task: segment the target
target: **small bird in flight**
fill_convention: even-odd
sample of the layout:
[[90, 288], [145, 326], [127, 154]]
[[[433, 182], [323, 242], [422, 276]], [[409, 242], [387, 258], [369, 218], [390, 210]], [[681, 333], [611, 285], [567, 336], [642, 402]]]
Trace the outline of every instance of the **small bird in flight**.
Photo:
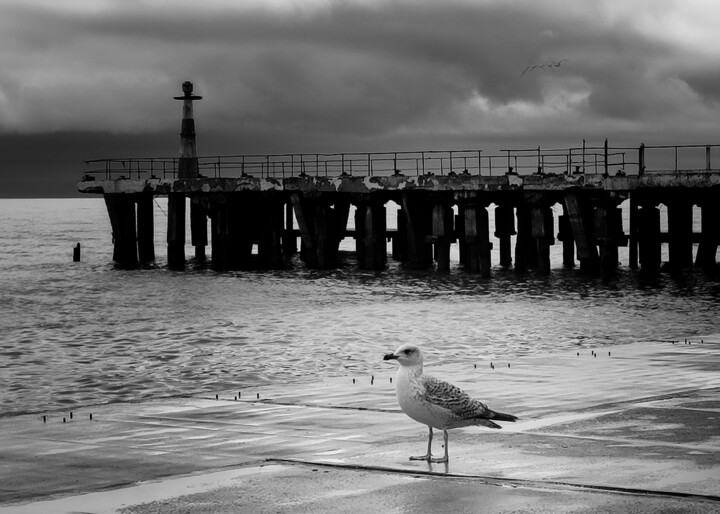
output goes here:
[[551, 60], [541, 64], [536, 64], [528, 65], [523, 71], [520, 76], [522, 77], [525, 73], [529, 71], [533, 71], [537, 69], [548, 69], [552, 71], [556, 68], [561, 67], [564, 62], [568, 61], [568, 59], [562, 59], [557, 61]]
[[[418, 346], [407, 344], [399, 347], [394, 353], [385, 354], [384, 360], [397, 360], [399, 364], [395, 382], [397, 399], [403, 411], [411, 418], [428, 426], [429, 434], [427, 454], [420, 456], [411, 456], [409, 460], [425, 460], [429, 462], [448, 462], [448, 429], [477, 425], [498, 429], [502, 428], [491, 420], [516, 422], [517, 416], [495, 412], [457, 387], [447, 382], [439, 380], [431, 376], [423, 374], [423, 358]], [[444, 440], [444, 458], [433, 458], [431, 453], [433, 436], [433, 428], [443, 430]]]

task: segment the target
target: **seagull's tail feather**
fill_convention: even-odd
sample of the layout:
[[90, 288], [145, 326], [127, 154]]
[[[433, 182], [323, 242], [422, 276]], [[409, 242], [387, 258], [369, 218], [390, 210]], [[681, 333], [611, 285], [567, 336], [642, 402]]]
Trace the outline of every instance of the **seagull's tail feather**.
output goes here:
[[492, 412], [491, 419], [502, 421], [505, 421], [514, 422], [518, 419], [516, 416], [508, 414], [495, 412]]
[[503, 428], [502, 427], [491, 421], [486, 418], [475, 418], [475, 424], [477, 425], [481, 425], [490, 428], [499, 429]]

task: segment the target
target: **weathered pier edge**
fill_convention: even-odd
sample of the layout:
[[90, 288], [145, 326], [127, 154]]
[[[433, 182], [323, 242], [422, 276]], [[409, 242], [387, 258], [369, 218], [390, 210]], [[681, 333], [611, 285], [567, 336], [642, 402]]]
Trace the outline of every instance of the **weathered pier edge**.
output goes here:
[[[550, 272], [550, 248], [558, 238], [563, 244], [563, 265], [572, 268], [578, 259], [581, 271], [589, 273], [611, 272], [618, 266], [618, 246], [629, 246], [629, 267], [658, 272], [661, 266], [661, 242], [669, 242], [669, 266], [677, 270], [695, 265], [714, 270], [720, 234], [719, 174], [683, 174], [612, 177], [593, 175], [472, 176], [294, 177], [279, 179], [251, 177], [232, 178], [134, 179], [82, 181], [81, 192], [103, 194], [112, 224], [115, 261], [129, 267], [154, 260], [153, 235], [153, 200], [156, 195], [168, 196], [168, 264], [172, 269], [185, 267], [186, 204], [189, 198], [191, 238], [196, 260], [205, 260], [208, 241], [212, 244], [212, 266], [219, 269], [282, 268], [296, 249], [299, 232], [302, 261], [310, 268], [328, 269], [338, 266], [338, 245], [347, 234], [355, 238], [358, 266], [363, 269], [384, 269], [388, 261], [388, 239], [392, 241], [391, 257], [417, 269], [435, 267], [442, 272], [450, 267], [450, 244], [459, 242], [461, 263], [467, 271], [490, 276], [492, 235], [499, 241], [500, 265]], [[399, 206], [396, 232], [387, 232], [385, 204], [392, 200]], [[624, 234], [619, 204], [630, 199], [630, 231]], [[694, 204], [702, 209], [702, 232], [694, 235], [692, 218]], [[668, 208], [668, 232], [661, 233], [659, 204]], [[355, 205], [355, 231], [346, 230], [351, 205]], [[495, 226], [492, 234], [487, 210], [494, 204]], [[561, 204], [564, 213], [555, 219], [551, 206]], [[513, 259], [511, 244], [512, 235], [516, 235]], [[693, 244], [700, 243], [694, 259]], [[208, 238], [208, 217], [211, 234]]]
[[[507, 171], [499, 176], [492, 173], [492, 157], [488, 157], [489, 175], [483, 175], [481, 151], [460, 153], [465, 170], [455, 173], [453, 151], [446, 160], [438, 157], [440, 175], [428, 170], [432, 161], [422, 152], [414, 152], [414, 176], [398, 168], [398, 153], [392, 154], [392, 171], [386, 175], [374, 168], [371, 153], [363, 156], [364, 171], [359, 176], [344, 153], [335, 164], [315, 154], [314, 175], [305, 173], [310, 166], [303, 156], [271, 163], [271, 156], [253, 160], [253, 156], [233, 158], [242, 173], [236, 177], [220, 176], [221, 157], [212, 161], [215, 177], [203, 177], [196, 151], [192, 101], [199, 100], [188, 81], [183, 84], [183, 112], [180, 157], [172, 160], [169, 173], [164, 159], [161, 178], [155, 160], [105, 160], [104, 180], [88, 172], [78, 186], [80, 193], [103, 194], [113, 231], [113, 260], [128, 268], [155, 260], [153, 214], [154, 196], [168, 196], [167, 255], [170, 269], [185, 269], [186, 208], [189, 202], [190, 233], [196, 261], [205, 262], [208, 240], [212, 246], [211, 264], [215, 269], [283, 268], [296, 251], [299, 234], [301, 259], [309, 268], [330, 269], [339, 265], [338, 246], [347, 235], [355, 238], [358, 267], [375, 271], [387, 267], [388, 241], [392, 241], [392, 257], [415, 269], [435, 267], [440, 271], [450, 270], [450, 244], [459, 243], [460, 264], [468, 271], [490, 277], [492, 240], [488, 209], [494, 204], [494, 237], [499, 241], [500, 265], [522, 271], [535, 269], [544, 274], [550, 271], [550, 248], [557, 236], [552, 206], [561, 204], [557, 237], [563, 244], [563, 266], [574, 267], [577, 258], [581, 272], [611, 274], [618, 267], [618, 246], [629, 246], [629, 268], [652, 272], [661, 270], [661, 243], [668, 242], [670, 271], [697, 266], [714, 271], [720, 234], [720, 170], [713, 170], [710, 163], [711, 146], [689, 145], [706, 150], [705, 169], [678, 170], [678, 146], [675, 150], [675, 170], [655, 171], [647, 169], [644, 144], [637, 149], [636, 174], [628, 173], [624, 152], [611, 153], [606, 143], [602, 153], [594, 153], [583, 147], [579, 166], [572, 149], [544, 153], [537, 149], [537, 170], [529, 174], [517, 173], [518, 159], [528, 158], [527, 150], [507, 151]], [[386, 228], [386, 204], [392, 200], [399, 206], [396, 232]], [[629, 234], [624, 233], [620, 204], [629, 199], [630, 212]], [[702, 233], [693, 233], [693, 206], [701, 208]], [[668, 232], [661, 232], [660, 204], [667, 206]], [[351, 205], [355, 207], [354, 232], [346, 229]], [[560, 156], [562, 173], [546, 173]], [[113, 178], [112, 164], [121, 164], [125, 174]], [[513, 259], [511, 236], [516, 235]], [[282, 165], [278, 178], [275, 164]], [[151, 166], [141, 170], [141, 161]]]

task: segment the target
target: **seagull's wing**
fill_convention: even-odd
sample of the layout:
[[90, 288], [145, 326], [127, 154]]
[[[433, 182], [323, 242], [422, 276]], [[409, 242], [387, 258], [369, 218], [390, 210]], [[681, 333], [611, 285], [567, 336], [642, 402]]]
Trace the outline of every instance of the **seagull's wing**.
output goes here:
[[[425, 388], [425, 399], [435, 405], [449, 411], [452, 415], [462, 419], [487, 419], [492, 417], [493, 412], [486, 405], [479, 401], [474, 399], [462, 390], [450, 383], [440, 380], [428, 375], [423, 375], [423, 384]], [[500, 428], [496, 424], [495, 428]]]

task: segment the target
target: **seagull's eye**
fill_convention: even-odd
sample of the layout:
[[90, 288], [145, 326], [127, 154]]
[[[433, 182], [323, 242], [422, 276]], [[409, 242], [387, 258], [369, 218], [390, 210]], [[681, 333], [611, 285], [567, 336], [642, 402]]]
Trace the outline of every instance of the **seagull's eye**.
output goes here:
[[413, 352], [411, 351], [413, 350], [407, 349], [403, 351], [405, 352], [404, 353], [407, 355], [408, 355]]

